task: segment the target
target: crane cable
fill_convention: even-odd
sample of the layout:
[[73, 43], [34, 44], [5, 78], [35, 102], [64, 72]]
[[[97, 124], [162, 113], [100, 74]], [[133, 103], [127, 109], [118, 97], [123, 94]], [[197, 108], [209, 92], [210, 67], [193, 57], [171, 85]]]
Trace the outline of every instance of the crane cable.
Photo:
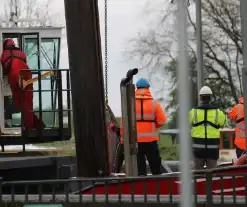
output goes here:
[[105, 0], [105, 5], [104, 9], [105, 9], [104, 13], [105, 13], [104, 17], [105, 33], [105, 99], [107, 106], [108, 104], [108, 34], [107, 15], [108, 11], [107, 13], [107, 0]]
[[[104, 2], [104, 13], [105, 39], [105, 95], [106, 107], [106, 111], [108, 111], [110, 118], [111, 122], [109, 127], [108, 128], [107, 135], [108, 133], [107, 139], [108, 143], [108, 147], [111, 147], [112, 145], [112, 140], [115, 140], [114, 133], [115, 135], [115, 131], [111, 128], [111, 124], [117, 125], [117, 123], [111, 109], [108, 104], [108, 17], [108, 1], [106, 0]], [[113, 150], [111, 149], [109, 154], [109, 169], [110, 173], [113, 173], [115, 168], [115, 164], [117, 157], [116, 158], [117, 154], [116, 152], [114, 156], [111, 152]], [[116, 146], [117, 147], [118, 147], [117, 143]], [[116, 151], [115, 149], [114, 151]]]

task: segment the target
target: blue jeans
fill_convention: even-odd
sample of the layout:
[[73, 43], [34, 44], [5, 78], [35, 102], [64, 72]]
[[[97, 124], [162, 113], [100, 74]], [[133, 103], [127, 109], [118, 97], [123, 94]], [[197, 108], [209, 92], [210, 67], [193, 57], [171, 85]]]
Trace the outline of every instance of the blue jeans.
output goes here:
[[236, 149], [236, 152], [237, 158], [241, 157], [241, 155], [245, 154], [245, 151], [241, 149], [236, 146], [235, 145]]

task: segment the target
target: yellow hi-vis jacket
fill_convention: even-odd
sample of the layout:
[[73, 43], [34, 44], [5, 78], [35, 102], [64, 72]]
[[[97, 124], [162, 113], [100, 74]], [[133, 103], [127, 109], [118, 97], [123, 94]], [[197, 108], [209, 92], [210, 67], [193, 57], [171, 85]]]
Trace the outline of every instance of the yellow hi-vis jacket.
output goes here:
[[196, 109], [192, 109], [189, 113], [189, 121], [192, 126], [191, 132], [191, 136], [193, 140], [193, 146], [192, 144], [193, 149], [219, 149], [220, 139], [220, 132], [219, 128], [223, 128], [224, 127], [228, 124], [228, 120], [226, 115], [220, 110], [216, 108], [207, 108], [199, 107]]

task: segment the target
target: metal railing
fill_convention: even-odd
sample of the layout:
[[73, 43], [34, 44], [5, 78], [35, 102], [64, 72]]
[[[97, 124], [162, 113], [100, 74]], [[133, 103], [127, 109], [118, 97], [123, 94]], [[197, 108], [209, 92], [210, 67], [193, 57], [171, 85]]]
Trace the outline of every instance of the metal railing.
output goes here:
[[[68, 204], [64, 206], [73, 206], [79, 203], [99, 203], [103, 204], [107, 203], [124, 204], [122, 203], [131, 204], [168, 204], [177, 205], [180, 201], [180, 195], [179, 190], [181, 182], [179, 177], [181, 173], [172, 173], [158, 176], [134, 177], [130, 177], [88, 178], [73, 178], [66, 180], [25, 181], [5, 182], [1, 182], [0, 189], [0, 204], [20, 204], [49, 204], [53, 203], [60, 204]], [[193, 176], [192, 184], [194, 191], [193, 200], [196, 206], [200, 206], [205, 203], [208, 206], [214, 206], [220, 204], [228, 204], [228, 206], [247, 205], [247, 178], [246, 167], [234, 169], [240, 172], [226, 172], [228, 168], [217, 170], [217, 175], [214, 170], [197, 171]], [[48, 188], [51, 193], [46, 193]]]
[[[231, 128], [222, 128], [224, 129], [220, 129], [220, 149], [233, 149], [236, 147], [234, 147], [235, 129]], [[160, 130], [159, 131], [159, 137], [160, 139], [162, 135], [165, 135], [171, 137], [172, 143], [173, 145], [178, 144], [179, 144], [179, 130], [177, 129], [162, 129]]]
[[[42, 121], [44, 113], [51, 113], [53, 121], [54, 121], [53, 126], [49, 126], [48, 128], [53, 129], [55, 128], [58, 129], [58, 137], [63, 137], [64, 130], [65, 128], [69, 130], [68, 134], [71, 134], [71, 113], [72, 111], [71, 96], [70, 69], [54, 69], [51, 71], [55, 74], [50, 78], [48, 85], [50, 84], [50, 89], [42, 89], [42, 81], [41, 76], [43, 72], [47, 72], [51, 70], [32, 70], [32, 74], [38, 75], [38, 80], [37, 82], [38, 86], [38, 90], [32, 89], [33, 90], [22, 89], [21, 98], [22, 109], [21, 112], [21, 126], [23, 136], [28, 136], [24, 129], [24, 113], [31, 112], [37, 113], [38, 116]], [[38, 93], [38, 110], [25, 111], [23, 106], [24, 102], [24, 93]], [[43, 109], [42, 102], [43, 104], [42, 95], [45, 92], [50, 92], [50, 100], [46, 101], [51, 101], [51, 109], [47, 110], [48, 109]], [[68, 126], [64, 127], [64, 113], [67, 113], [68, 121]], [[43, 137], [44, 130], [39, 131], [38, 136], [41, 141]], [[64, 104], [64, 99], [65, 95], [67, 100], [66, 103], [66, 107]], [[27, 70], [22, 70], [21, 73], [23, 73]], [[58, 123], [56, 127], [56, 122]], [[64, 82], [64, 87], [63, 85]]]

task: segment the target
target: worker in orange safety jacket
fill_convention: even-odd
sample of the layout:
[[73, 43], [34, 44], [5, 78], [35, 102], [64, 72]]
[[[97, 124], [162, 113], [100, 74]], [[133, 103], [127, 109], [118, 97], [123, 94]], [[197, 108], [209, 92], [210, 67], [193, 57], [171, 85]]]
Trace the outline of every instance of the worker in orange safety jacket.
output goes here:
[[243, 153], [244, 155], [246, 148], [245, 130], [244, 113], [244, 99], [242, 96], [239, 100], [239, 103], [234, 106], [228, 113], [229, 118], [232, 120], [236, 121], [235, 135], [235, 139], [234, 143], [236, 147], [236, 154], [238, 159]]
[[[161, 159], [159, 150], [158, 145], [158, 129], [164, 125], [167, 119], [167, 118], [161, 106], [158, 102], [154, 100], [151, 94], [149, 89], [150, 85], [146, 79], [142, 78], [136, 82], [136, 86], [137, 90], [136, 91], [136, 112], [137, 132], [138, 152], [137, 156], [138, 172], [139, 175], [147, 175], [146, 166], [146, 159], [147, 157], [152, 174], [161, 174]], [[124, 140], [123, 139], [124, 137], [122, 124], [122, 120], [121, 118], [120, 133], [122, 140], [121, 142], [123, 147]]]
[[[33, 85], [31, 84], [27, 86], [23, 92], [20, 85], [20, 77], [22, 74], [24, 80], [28, 80], [32, 78], [32, 73], [28, 66], [26, 62], [26, 54], [16, 47], [14, 41], [11, 39], [6, 39], [3, 43], [3, 51], [1, 57], [1, 62], [3, 70], [3, 74], [8, 75], [8, 82], [10, 86], [14, 102], [17, 107], [20, 111], [24, 110], [24, 126], [26, 130], [34, 129], [39, 130], [45, 128], [45, 123], [37, 117], [33, 111], [33, 92], [31, 92], [33, 89]], [[27, 69], [27, 71], [20, 72], [24, 69]], [[30, 90], [26, 93], [25, 90]], [[22, 99], [23, 98], [23, 105], [22, 103]], [[22, 92], [23, 96], [22, 98]]]

